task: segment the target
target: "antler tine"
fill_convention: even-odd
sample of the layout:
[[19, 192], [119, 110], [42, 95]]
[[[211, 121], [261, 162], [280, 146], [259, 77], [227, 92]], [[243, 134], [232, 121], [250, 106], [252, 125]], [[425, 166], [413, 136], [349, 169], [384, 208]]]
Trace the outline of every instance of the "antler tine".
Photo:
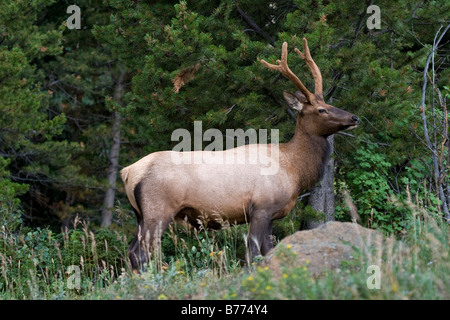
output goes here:
[[303, 54], [300, 50], [296, 48], [294, 49], [297, 53], [306, 63], [310, 69], [313, 75], [315, 83], [315, 95], [316, 95], [320, 96], [323, 100], [323, 91], [322, 76], [320, 70], [312, 58], [310, 52], [307, 42], [306, 38], [303, 38], [303, 43], [305, 54]]
[[301, 91], [309, 101], [312, 94], [303, 84], [301, 81], [290, 69], [287, 62], [287, 54], [288, 56], [287, 49], [288, 45], [287, 42], [283, 42], [282, 49], [281, 60], [277, 60], [278, 65], [271, 64], [266, 62], [265, 60], [261, 60], [262, 64], [269, 69], [278, 71], [281, 73], [293, 83], [295, 84], [297, 88], [301, 90]]

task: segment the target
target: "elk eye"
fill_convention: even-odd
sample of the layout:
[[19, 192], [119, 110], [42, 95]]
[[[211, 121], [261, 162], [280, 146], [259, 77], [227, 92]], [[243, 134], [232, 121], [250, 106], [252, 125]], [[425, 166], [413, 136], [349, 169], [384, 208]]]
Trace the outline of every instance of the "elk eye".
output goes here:
[[319, 111], [317, 112], [322, 113], [326, 113], [326, 110], [322, 108], [321, 108], [317, 110]]

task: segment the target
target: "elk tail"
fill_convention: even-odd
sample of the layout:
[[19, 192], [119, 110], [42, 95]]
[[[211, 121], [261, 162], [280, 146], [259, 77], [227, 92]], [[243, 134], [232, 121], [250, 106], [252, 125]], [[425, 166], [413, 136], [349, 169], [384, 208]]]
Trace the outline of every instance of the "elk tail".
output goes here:
[[120, 172], [121, 177], [124, 184], [127, 196], [135, 212], [136, 216], [139, 220], [142, 215], [141, 211], [138, 204], [136, 200], [135, 193], [136, 186], [132, 186], [129, 182], [129, 173], [130, 167], [124, 167]]

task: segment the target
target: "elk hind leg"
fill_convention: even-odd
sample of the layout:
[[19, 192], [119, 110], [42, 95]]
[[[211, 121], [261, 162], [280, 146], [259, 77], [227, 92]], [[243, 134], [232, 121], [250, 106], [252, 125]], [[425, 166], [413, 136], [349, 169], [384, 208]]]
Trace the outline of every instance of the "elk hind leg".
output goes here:
[[163, 233], [168, 227], [174, 218], [175, 214], [165, 212], [158, 214], [153, 211], [151, 212], [144, 212], [144, 218], [141, 224], [139, 223], [135, 239], [133, 241], [132, 245], [129, 250], [129, 256], [133, 269], [138, 271], [143, 270], [146, 263], [148, 263], [151, 257], [156, 251], [160, 249], [161, 238]]
[[272, 247], [272, 222], [269, 215], [264, 212], [257, 212], [255, 211], [251, 219], [250, 224], [248, 244], [251, 255], [251, 260], [260, 255], [265, 255]]
[[131, 264], [132, 271], [137, 271], [142, 269], [140, 261], [145, 260], [144, 257], [143, 251], [141, 250], [140, 243], [142, 236], [143, 220], [141, 214], [137, 210], [133, 208], [136, 215], [137, 223], [137, 229], [134, 237], [127, 250], [127, 255]]

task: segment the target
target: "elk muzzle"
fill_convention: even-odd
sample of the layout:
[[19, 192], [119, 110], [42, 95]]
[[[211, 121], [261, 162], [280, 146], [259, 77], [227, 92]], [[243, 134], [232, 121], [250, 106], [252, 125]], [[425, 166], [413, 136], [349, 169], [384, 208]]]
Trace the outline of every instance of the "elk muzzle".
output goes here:
[[345, 126], [343, 130], [352, 130], [356, 128], [359, 123], [359, 119], [356, 115], [352, 115], [350, 121], [351, 124], [350, 124], [346, 126]]

